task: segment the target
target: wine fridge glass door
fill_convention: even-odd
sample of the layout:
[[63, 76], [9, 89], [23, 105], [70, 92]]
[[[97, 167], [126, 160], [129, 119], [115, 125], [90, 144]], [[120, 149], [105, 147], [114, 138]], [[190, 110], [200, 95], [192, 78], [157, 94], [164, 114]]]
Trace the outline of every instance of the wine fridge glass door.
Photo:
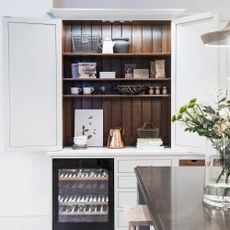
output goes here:
[[69, 168], [65, 169], [59, 169], [58, 172], [58, 220], [60, 223], [73, 222], [79, 223], [100, 222], [108, 222], [109, 216], [109, 171], [105, 168], [84, 168], [80, 169]]

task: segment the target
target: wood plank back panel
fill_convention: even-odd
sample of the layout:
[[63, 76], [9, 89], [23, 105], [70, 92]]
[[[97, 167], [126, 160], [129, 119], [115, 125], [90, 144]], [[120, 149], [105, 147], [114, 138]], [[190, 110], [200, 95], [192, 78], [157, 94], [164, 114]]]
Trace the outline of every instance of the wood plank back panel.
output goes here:
[[112, 107], [111, 112], [111, 124], [112, 128], [121, 127], [122, 127], [122, 119], [121, 112], [122, 114], [121, 98], [115, 98], [111, 100]]
[[122, 126], [125, 132], [125, 138], [130, 137], [132, 137], [132, 118], [131, 120], [132, 114], [132, 104], [130, 99], [124, 98], [122, 100]]
[[[132, 39], [132, 24], [129, 22], [125, 22], [122, 27], [122, 37], [130, 38], [129, 39], [130, 42]], [[129, 48], [129, 52], [132, 52], [132, 43], [130, 43]]]
[[152, 120], [152, 116], [151, 103], [151, 99], [147, 99], [147, 98], [143, 100], [142, 103], [142, 123], [144, 124], [146, 122], [151, 122]]
[[105, 99], [102, 101], [103, 117], [103, 134], [104, 138], [103, 142], [105, 146], [107, 143], [107, 138], [109, 134], [109, 131], [112, 125], [111, 126], [112, 121], [111, 119], [112, 113], [112, 109], [111, 105], [112, 107], [111, 100], [109, 99]]
[[132, 53], [141, 53], [142, 51], [142, 29], [141, 25], [135, 25], [134, 23], [132, 31]]
[[152, 41], [153, 43], [152, 48], [153, 46], [152, 52], [155, 53], [161, 53], [162, 51], [162, 30], [161, 26], [153, 26], [152, 35], [153, 40]]
[[73, 104], [72, 100], [64, 99], [63, 108], [63, 146], [71, 146], [73, 142], [74, 130], [73, 128], [74, 124], [74, 113]]
[[129, 52], [138, 53], [150, 53], [171, 52], [171, 31], [170, 22], [165, 21], [164, 23], [156, 21], [140, 22], [135, 21], [131, 22], [112, 22], [94, 21], [90, 21], [84, 22], [78, 21], [70, 22], [72, 21], [67, 21], [63, 23], [63, 51], [67, 52], [71, 52], [72, 48], [72, 42], [71, 40], [72, 34], [78, 35], [87, 34], [91, 35], [96, 34], [100, 35], [102, 40], [108, 37], [110, 38], [125, 37], [129, 38], [130, 43]]
[[157, 100], [152, 100], [152, 122], [154, 126], [155, 127], [160, 129], [160, 134], [159, 134], [161, 137], [162, 129], [161, 131], [161, 126], [162, 126], [164, 121], [162, 120], [161, 107], [162, 106], [161, 99], [155, 99]]
[[162, 98], [161, 109], [161, 121], [162, 119], [161, 126], [161, 135], [163, 140], [165, 140], [164, 143], [164, 145], [170, 146], [171, 144], [171, 115], [170, 117], [171, 111], [171, 107], [170, 100], [168, 99]]
[[152, 45], [152, 29], [151, 25], [143, 25], [142, 28], [142, 51], [143, 53], [147, 53], [151, 52], [153, 48], [152, 47], [153, 43]]
[[162, 30], [162, 52], [170, 52], [171, 50], [171, 29], [170, 25], [163, 25]]
[[132, 118], [131, 116], [132, 122], [132, 137], [136, 137], [136, 132], [137, 128], [141, 127], [142, 125], [142, 111], [141, 107], [142, 107], [141, 103], [142, 103], [141, 99], [132, 99]]
[[118, 38], [122, 37], [122, 24], [118, 22], [115, 22], [112, 26], [111, 30], [112, 38]]
[[[72, 145], [72, 139], [74, 132], [74, 109], [103, 109], [103, 122], [104, 144], [106, 145], [108, 135], [111, 128], [120, 127], [124, 128], [125, 132], [124, 138], [126, 145], [131, 146], [136, 144], [137, 133], [136, 129], [140, 127], [146, 122], [153, 122], [154, 126], [160, 129], [160, 137], [162, 138], [165, 145], [170, 145], [170, 108], [169, 110], [170, 103], [170, 99], [154, 99], [154, 100], [147, 98], [142, 99], [134, 98], [136, 99], [128, 98], [112, 98], [90, 99], [72, 99], [68, 98], [70, 99], [65, 99], [64, 110], [64, 144]], [[71, 100], [75, 100], [72, 104]]]
[[72, 50], [71, 35], [72, 37], [72, 26], [68, 24], [69, 25], [65, 25], [64, 23], [63, 28], [62, 39], [62, 43], [63, 45], [62, 46], [63, 52], [71, 52]]
[[[64, 129], [63, 142], [64, 146], [71, 146], [74, 133], [74, 109], [103, 109], [103, 126], [104, 138], [103, 142], [105, 146], [110, 129], [118, 126], [125, 128], [125, 141], [126, 145], [135, 145], [137, 136], [136, 129], [142, 126], [144, 122], [153, 122], [154, 126], [160, 128], [160, 136], [162, 137], [164, 144], [170, 145], [170, 98], [80, 98], [69, 98], [63, 100], [63, 123]], [[136, 21], [130, 22], [114, 22], [92, 21], [65, 21], [63, 24], [63, 52], [72, 52], [72, 34], [82, 35], [83, 34], [99, 34], [102, 39], [109, 37], [113, 38], [118, 37], [128, 37], [130, 42], [129, 52], [138, 53], [152, 53], [171, 52], [171, 33], [170, 22], [147, 21], [147, 22]], [[71, 77], [71, 63], [84, 62], [97, 62], [97, 74], [100, 71], [116, 71], [116, 77], [124, 77], [124, 70], [125, 64], [136, 64], [137, 68], [149, 68], [150, 61], [161, 59], [165, 59], [166, 63], [166, 75], [170, 78], [171, 68], [171, 58], [167, 57], [127, 56], [115, 57], [89, 56], [71, 57], [63, 56], [63, 77]], [[71, 86], [76, 86], [80, 87], [89, 86], [93, 86], [98, 94], [101, 86], [105, 86], [107, 94], [119, 93], [116, 89], [117, 84], [142, 84], [152, 86], [160, 85], [161, 88], [165, 84], [170, 92], [171, 85], [170, 81], [160, 83], [150, 82], [131, 82], [125, 83], [109, 81], [95, 82], [85, 81], [79, 82], [69, 81], [63, 81], [63, 93], [69, 94]]]

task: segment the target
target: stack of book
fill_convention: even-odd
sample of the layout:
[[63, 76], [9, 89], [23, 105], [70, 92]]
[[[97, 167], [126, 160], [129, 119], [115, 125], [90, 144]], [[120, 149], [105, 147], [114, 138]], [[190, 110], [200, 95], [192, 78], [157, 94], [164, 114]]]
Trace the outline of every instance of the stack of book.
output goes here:
[[163, 141], [159, 138], [137, 138], [137, 142], [136, 147], [139, 149], [156, 149], [160, 148], [159, 149], [163, 148]]

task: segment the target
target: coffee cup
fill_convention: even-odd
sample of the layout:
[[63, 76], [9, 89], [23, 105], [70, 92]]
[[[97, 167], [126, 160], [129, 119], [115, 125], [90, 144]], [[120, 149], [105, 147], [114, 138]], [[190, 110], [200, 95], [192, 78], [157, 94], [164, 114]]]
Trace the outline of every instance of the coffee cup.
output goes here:
[[92, 87], [83, 87], [83, 94], [91, 94], [94, 90], [94, 88]]
[[83, 90], [81, 88], [77, 87], [71, 87], [71, 94], [78, 94]]

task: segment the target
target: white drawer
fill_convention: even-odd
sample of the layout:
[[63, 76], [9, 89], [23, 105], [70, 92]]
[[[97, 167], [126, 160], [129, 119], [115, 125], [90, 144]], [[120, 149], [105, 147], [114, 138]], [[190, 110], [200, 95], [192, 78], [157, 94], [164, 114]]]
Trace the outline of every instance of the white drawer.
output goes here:
[[137, 203], [137, 191], [119, 191], [118, 194], [118, 208], [124, 208], [124, 206], [136, 205]]
[[118, 227], [127, 227], [128, 226], [125, 216], [125, 212], [123, 211], [118, 211]]
[[143, 159], [134, 160], [129, 159], [131, 160], [126, 159], [128, 160], [119, 160], [118, 163], [118, 172], [123, 172], [127, 173], [134, 172], [134, 168], [137, 166], [171, 166], [171, 160], [166, 160], [168, 159], [163, 160], [159, 159], [159, 160], [146, 159], [142, 160]]
[[118, 179], [118, 188], [124, 189], [122, 188], [132, 188], [137, 189], [137, 180], [135, 176], [119, 176]]

